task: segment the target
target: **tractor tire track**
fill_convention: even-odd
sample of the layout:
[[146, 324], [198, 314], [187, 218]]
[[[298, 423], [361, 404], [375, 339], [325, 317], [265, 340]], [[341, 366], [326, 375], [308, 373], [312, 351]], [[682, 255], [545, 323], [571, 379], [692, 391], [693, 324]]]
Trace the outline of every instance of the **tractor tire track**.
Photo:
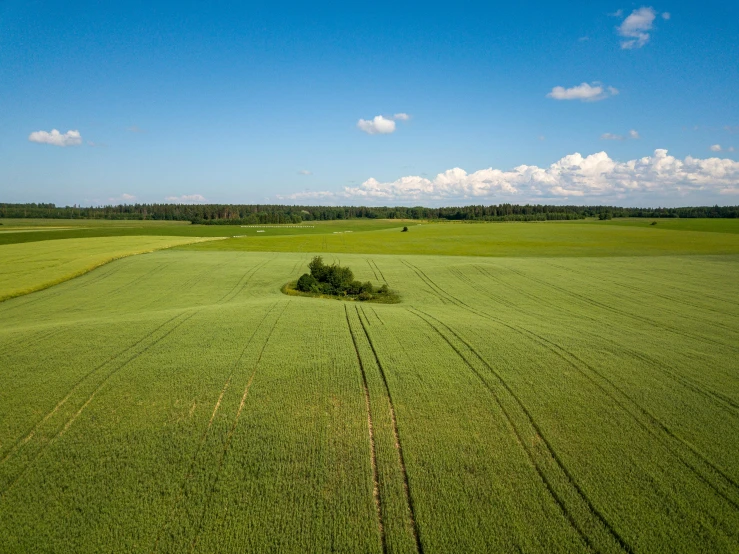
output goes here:
[[379, 281], [380, 280], [375, 269], [370, 262], [370, 260], [369, 259], [365, 259], [366, 262], [370, 269], [373, 273], [375, 277], [375, 279]]
[[216, 302], [218, 304], [224, 303], [230, 301], [241, 293], [254, 275], [258, 271], [275, 258], [271, 258], [255, 265], [248, 269], [235, 285], [234, 285], [232, 289]]
[[[195, 535], [191, 544], [191, 553], [195, 550], [204, 526], [205, 515], [211, 502], [213, 492], [220, 480], [222, 468], [241, 414], [243, 410], [247, 397], [265, 351], [273, 334], [274, 330], [282, 316], [290, 304], [290, 299], [285, 304], [285, 306], [275, 320], [260, 351], [251, 375], [244, 390], [239, 406], [232, 425], [229, 430], [219, 460], [215, 476], [203, 504], [203, 508], [200, 516]], [[241, 355], [246, 351], [246, 347]]]
[[[9, 491], [13, 488], [26, 473], [45, 453], [71, 426], [109, 381], [115, 375], [121, 370], [157, 344], [194, 316], [198, 312], [193, 312], [174, 324], [171, 329], [167, 330], [164, 334], [138, 352], [134, 354], [123, 363], [106, 375], [83, 404], [55, 435], [46, 442], [42, 444], [40, 449], [24, 467], [18, 475], [10, 481], [8, 485], [0, 492], [0, 500], [6, 496]], [[23, 445], [27, 443], [33, 435], [33, 433], [24, 441]], [[54, 411], [58, 410], [57, 406]]]
[[373, 258], [372, 261], [371, 259], [372, 262], [379, 273], [381, 277], [385, 284], [389, 284], [387, 280], [381, 270]]
[[404, 456], [398, 430], [397, 421], [394, 405], [387, 380], [385, 369], [380, 360], [373, 342], [357, 307], [355, 306], [358, 318], [363, 331], [371, 350], [376, 363], [379, 369], [386, 395], [387, 395], [395, 444], [398, 454], [399, 463], [403, 479], [403, 483], [413, 535], [418, 553], [423, 554], [423, 547], [417, 523], [416, 512], [411, 494]]
[[368, 429], [370, 444], [370, 457], [372, 473], [373, 487], [373, 495], [378, 521], [378, 525], [383, 553], [387, 554], [387, 543], [385, 535], [382, 514], [382, 502], [379, 490], [379, 478], [377, 466], [377, 458], [375, 442], [369, 391], [366, 374], [363, 362], [361, 358], [355, 334], [350, 322], [347, 305], [344, 305], [347, 324], [352, 341], [359, 366], [361, 375], [368, 422]]
[[576, 298], [582, 302], [617, 314], [624, 317], [645, 323], [650, 326], [662, 329], [665, 331], [699, 342], [711, 344], [730, 349], [736, 352], [739, 351], [739, 347], [731, 345], [702, 336], [679, 330], [671, 326], [659, 323], [651, 319], [634, 314], [628, 312], [568, 290], [539, 279], [532, 277], [512, 268], [508, 268], [508, 270], [522, 277], [571, 297]]
[[621, 548], [628, 552], [634, 552], [626, 540], [616, 531], [601, 512], [596, 508], [569, 471], [540, 428], [525, 405], [498, 372], [464, 339], [448, 326], [436, 318], [421, 310], [415, 308], [408, 310], [429, 325], [457, 354], [478, 378], [494, 398], [504, 414], [516, 437], [517, 441], [521, 446], [551, 495], [562, 511], [565, 517], [588, 547], [592, 549], [597, 549], [588, 535], [568, 509], [563, 499], [556, 491], [550, 480], [544, 472], [531, 451], [526, 446], [526, 442], [515, 424], [511, 415], [504, 405], [495, 391], [480, 373], [442, 331], [419, 313], [435, 321], [449, 332], [484, 364], [514, 401], [544, 444], [548, 453], [566, 478], [568, 483], [574, 490], [591, 513]]
[[229, 386], [238, 365], [262, 325], [277, 304], [276, 302], [267, 311], [257, 325], [233, 365], [230, 373], [222, 388], [206, 427], [202, 433], [180, 485], [178, 493], [168, 513], [168, 516], [160, 526], [152, 552], [157, 550], [163, 533], [172, 514], [176, 509], [184, 493], [188, 482], [194, 474], [198, 456], [202, 450], [212, 426], [213, 422], [220, 407], [223, 398]]
[[[688, 376], [682, 375], [663, 362], [618, 343], [611, 339], [583, 329], [582, 332], [598, 340], [609, 344], [621, 351], [625, 352], [646, 363], [651, 367], [669, 377], [695, 393], [700, 395], [712, 402], [719, 408], [734, 417], [739, 416], [739, 403], [720, 393], [702, 385]], [[512, 287], [504, 281], [488, 272], [484, 267], [474, 266], [483, 276], [532, 300], [537, 303], [544, 304], [558, 310], [564, 309], [571, 313], [576, 314], [569, 306], [556, 305], [547, 299]], [[470, 278], [466, 277], [465, 282], [476, 291], [491, 299], [506, 305], [520, 312], [520, 307], [499, 296], [493, 294]], [[586, 313], [576, 312], [577, 317], [589, 320], [598, 326], [606, 326], [610, 328], [614, 328], [609, 322], [594, 318]]]
[[174, 320], [183, 314], [179, 313], [149, 332], [133, 344], [121, 350], [79, 378], [65, 396], [56, 404], [54, 408], [28, 430], [25, 437], [17, 439], [10, 451], [0, 460], [0, 466], [7, 461], [14, 452], [21, 446], [31, 440], [36, 431], [61, 408], [86, 380], [96, 372], [133, 349]]
[[[634, 292], [650, 296], [658, 297], [666, 300], [672, 303], [679, 304], [698, 310], [706, 311], [714, 313], [724, 317], [728, 317], [732, 318], [739, 317], [739, 315], [725, 312], [702, 305], [689, 302], [683, 299], [671, 296], [652, 290], [643, 289], [639, 287], [622, 283], [600, 276], [600, 279], [606, 281], [612, 285]], [[735, 333], [737, 332], [737, 327], [724, 324], [720, 322], [703, 318], [698, 319], [706, 325], [719, 327]], [[550, 264], [552, 267], [556, 267], [565, 271], [568, 273], [577, 275], [577, 272], [555, 264]], [[664, 308], [660, 311], [666, 311], [677, 316], [682, 316], [683, 312], [677, 312], [672, 309], [664, 310]], [[631, 299], [628, 296], [626, 300]]]
[[[429, 286], [433, 286], [443, 294], [456, 301], [457, 305], [479, 316], [500, 324], [521, 335], [526, 336], [552, 352], [566, 362], [594, 385], [624, 411], [643, 429], [649, 434], [656, 438], [692, 473], [715, 493], [735, 508], [739, 508], [739, 503], [728, 496], [722, 489], [733, 488], [739, 491], [739, 486], [734, 479], [700, 453], [686, 441], [677, 435], [662, 422], [654, 416], [598, 371], [573, 354], [545, 338], [525, 328], [510, 324], [500, 319], [475, 309], [438, 287], [422, 270], [417, 268], [419, 277], [423, 275], [428, 281]], [[678, 447], [687, 448], [689, 452], [709, 468], [711, 472], [717, 474], [724, 483], [718, 485], [697, 469], [693, 463], [685, 459], [684, 453], [680, 453], [672, 443], [668, 444], [661, 435], [653, 431], [655, 427], [667, 434], [669, 438], [678, 443]], [[593, 373], [605, 381], [646, 416], [650, 424], [646, 424], [607, 389], [593, 377], [583, 370], [580, 364], [584, 365]], [[581, 363], [576, 363], [563, 354], [563, 352]], [[410, 263], [402, 262], [412, 267]]]

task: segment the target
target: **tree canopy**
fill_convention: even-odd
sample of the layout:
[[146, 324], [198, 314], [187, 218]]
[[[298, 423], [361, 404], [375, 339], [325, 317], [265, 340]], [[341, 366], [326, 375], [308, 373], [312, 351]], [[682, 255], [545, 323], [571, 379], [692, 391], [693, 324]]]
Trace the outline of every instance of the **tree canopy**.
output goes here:
[[343, 267], [338, 264], [325, 264], [321, 256], [315, 256], [308, 265], [310, 272], [302, 275], [297, 281], [296, 289], [301, 292], [353, 297], [360, 301], [371, 300], [379, 295], [387, 295], [389, 291], [386, 284], [376, 289], [369, 280], [363, 283], [354, 279], [354, 273], [347, 267]]

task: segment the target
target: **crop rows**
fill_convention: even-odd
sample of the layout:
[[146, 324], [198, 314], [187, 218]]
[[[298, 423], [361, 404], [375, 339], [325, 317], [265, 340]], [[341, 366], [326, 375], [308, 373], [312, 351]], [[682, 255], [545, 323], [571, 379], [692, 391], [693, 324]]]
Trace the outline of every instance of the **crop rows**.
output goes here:
[[401, 305], [371, 305], [281, 295], [280, 287], [302, 270], [310, 255], [181, 251], [164, 251], [118, 261], [77, 279], [0, 305], [0, 551], [145, 551], [149, 552], [272, 551], [412, 552], [487, 551], [570, 552], [736, 551], [739, 544], [739, 384], [735, 363], [739, 324], [739, 286], [727, 268], [739, 269], [736, 257], [613, 259], [505, 259], [340, 255], [361, 280], [388, 284], [402, 295]]

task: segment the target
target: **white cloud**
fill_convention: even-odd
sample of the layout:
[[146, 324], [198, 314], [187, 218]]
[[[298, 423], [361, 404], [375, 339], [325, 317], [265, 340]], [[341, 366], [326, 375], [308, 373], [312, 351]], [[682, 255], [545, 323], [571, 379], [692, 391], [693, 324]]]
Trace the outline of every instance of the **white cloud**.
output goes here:
[[42, 131], [31, 132], [27, 139], [32, 142], [64, 147], [69, 146], [76, 146], [82, 144], [82, 137], [78, 130], [68, 130], [66, 133], [62, 134], [56, 129], [52, 129], [52, 132]]
[[657, 149], [653, 155], [618, 163], [604, 151], [584, 157], [578, 153], [568, 155], [547, 167], [521, 165], [506, 171], [490, 168], [469, 173], [459, 168], [450, 169], [432, 179], [416, 176], [408, 176], [389, 182], [381, 182], [371, 177], [359, 186], [345, 188], [336, 194], [329, 191], [303, 192], [277, 198], [292, 200], [322, 200], [351, 201], [391, 205], [402, 202], [473, 202], [483, 198], [496, 198], [500, 201], [545, 201], [549, 199], [584, 198], [619, 199], [641, 194], [675, 196], [701, 191], [705, 193], [739, 194], [739, 162], [728, 159], [711, 158], [699, 159], [688, 156], [682, 160], [669, 155], [666, 149]]
[[400, 112], [402, 113], [398, 113], [394, 114], [393, 119], [396, 120], [406, 121], [410, 119], [410, 115]]
[[639, 132], [633, 129], [629, 131], [629, 138], [634, 139], [640, 139], [640, 137]]
[[661, 15], [661, 16], [664, 20], [668, 20], [671, 18], [671, 14], [668, 12], [663, 12]]
[[589, 84], [584, 82], [577, 86], [567, 89], [561, 86], [555, 86], [546, 96], [558, 100], [569, 100], [592, 101], [596, 101], [604, 99], [610, 96], [616, 95], [620, 92], [614, 87], [605, 87], [599, 83]]
[[629, 49], [640, 48], [646, 44], [650, 38], [649, 32], [652, 28], [656, 13], [654, 9], [650, 7], [642, 7], [633, 11], [621, 24], [618, 28], [619, 35], [627, 39], [621, 42], [621, 49]]
[[126, 129], [130, 132], [137, 133], [143, 133], [147, 132], [143, 129], [142, 129], [135, 125], [131, 126]]
[[603, 133], [600, 138], [603, 140], [616, 140], [620, 141], [624, 140], [624, 136], [610, 133]]
[[298, 174], [301, 175], [305, 176], [312, 175], [312, 171], [306, 169], [302, 169], [298, 171]]
[[719, 144], [715, 144], [711, 146], [710, 145], [710, 150], [714, 152], [721, 152], [722, 149], [720, 145]]
[[612, 13], [608, 13], [607, 15], [611, 17], [622, 17], [623, 13], [623, 11], [622, 9], [618, 9], [618, 10]]
[[187, 204], [198, 203], [202, 203], [206, 202], [206, 198], [199, 194], [191, 194], [193, 195], [172, 196], [168, 196], [164, 199], [169, 202]]
[[736, 149], [732, 146], [728, 147], [727, 151], [732, 152], [736, 151], [734, 150]]
[[396, 122], [392, 119], [387, 119], [380, 115], [379, 115], [370, 120], [359, 119], [357, 126], [359, 129], [369, 134], [389, 134], [394, 132], [396, 128]]
[[133, 195], [127, 193], [123, 193], [117, 197], [108, 198], [108, 202], [114, 204], [125, 204], [134, 201], [137, 197]]

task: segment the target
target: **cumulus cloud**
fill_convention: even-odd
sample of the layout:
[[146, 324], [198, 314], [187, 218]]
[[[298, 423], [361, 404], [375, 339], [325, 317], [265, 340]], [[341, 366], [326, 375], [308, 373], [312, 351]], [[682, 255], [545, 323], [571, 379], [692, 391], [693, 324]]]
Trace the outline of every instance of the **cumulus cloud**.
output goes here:
[[614, 12], [606, 14], [611, 17], [622, 17], [623, 13], [623, 9], [619, 9]]
[[306, 169], [302, 169], [298, 171], [298, 174], [301, 175], [305, 176], [312, 175], [312, 171]]
[[584, 82], [581, 84], [567, 89], [561, 86], [555, 86], [546, 96], [558, 100], [569, 100], [592, 101], [602, 100], [610, 96], [618, 95], [619, 91], [613, 87], [605, 87], [599, 83], [589, 84]]
[[[621, 24], [617, 29], [620, 36], [625, 37], [621, 44], [621, 49], [628, 49], [641, 48], [649, 41], [650, 37], [649, 31], [652, 29], [655, 18], [657, 14], [653, 8], [649, 7], [642, 7], [633, 11]], [[664, 19], [669, 19], [669, 15]]]
[[710, 150], [714, 152], [720, 152], [722, 149], [720, 145], [719, 144], [715, 144], [710, 146]]
[[639, 132], [633, 129], [629, 131], [629, 138], [634, 139], [640, 139], [640, 137]]
[[52, 129], [52, 132], [42, 131], [31, 132], [27, 139], [32, 142], [64, 147], [69, 146], [76, 146], [82, 144], [82, 138], [80, 132], [76, 130], [69, 130], [63, 134], [56, 129]]
[[732, 146], [728, 147], [727, 151], [732, 152], [736, 151], [734, 150], [736, 149]]
[[668, 20], [671, 18], [671, 14], [668, 12], [663, 12], [661, 15], [661, 16], [664, 20]]
[[191, 194], [193, 195], [172, 196], [168, 196], [164, 199], [169, 202], [185, 204], [200, 203], [206, 202], [205, 197], [199, 194]]
[[360, 119], [358, 120], [357, 127], [364, 132], [371, 135], [378, 134], [389, 134], [394, 132], [396, 128], [396, 124], [394, 120], [383, 117], [382, 115], [379, 115], [370, 120]]
[[278, 198], [293, 200], [327, 200], [390, 204], [404, 202], [462, 201], [467, 202], [495, 198], [502, 202], [521, 201], [541, 201], [572, 198], [617, 199], [642, 194], [682, 195], [699, 191], [723, 194], [737, 194], [739, 190], [739, 162], [716, 158], [698, 159], [689, 156], [682, 160], [669, 155], [666, 149], [656, 149], [652, 155], [624, 162], [613, 161], [605, 151], [583, 156], [579, 153], [568, 155], [547, 167], [521, 165], [509, 170], [487, 168], [469, 174], [461, 168], [450, 169], [431, 179], [419, 176], [408, 176], [389, 182], [383, 182], [370, 178], [358, 186], [345, 187], [342, 191], [334, 193], [327, 191], [296, 193]]
[[396, 120], [406, 121], [410, 119], [410, 115], [409, 114], [400, 112], [402, 113], [398, 113], [394, 114], [393, 119]]

